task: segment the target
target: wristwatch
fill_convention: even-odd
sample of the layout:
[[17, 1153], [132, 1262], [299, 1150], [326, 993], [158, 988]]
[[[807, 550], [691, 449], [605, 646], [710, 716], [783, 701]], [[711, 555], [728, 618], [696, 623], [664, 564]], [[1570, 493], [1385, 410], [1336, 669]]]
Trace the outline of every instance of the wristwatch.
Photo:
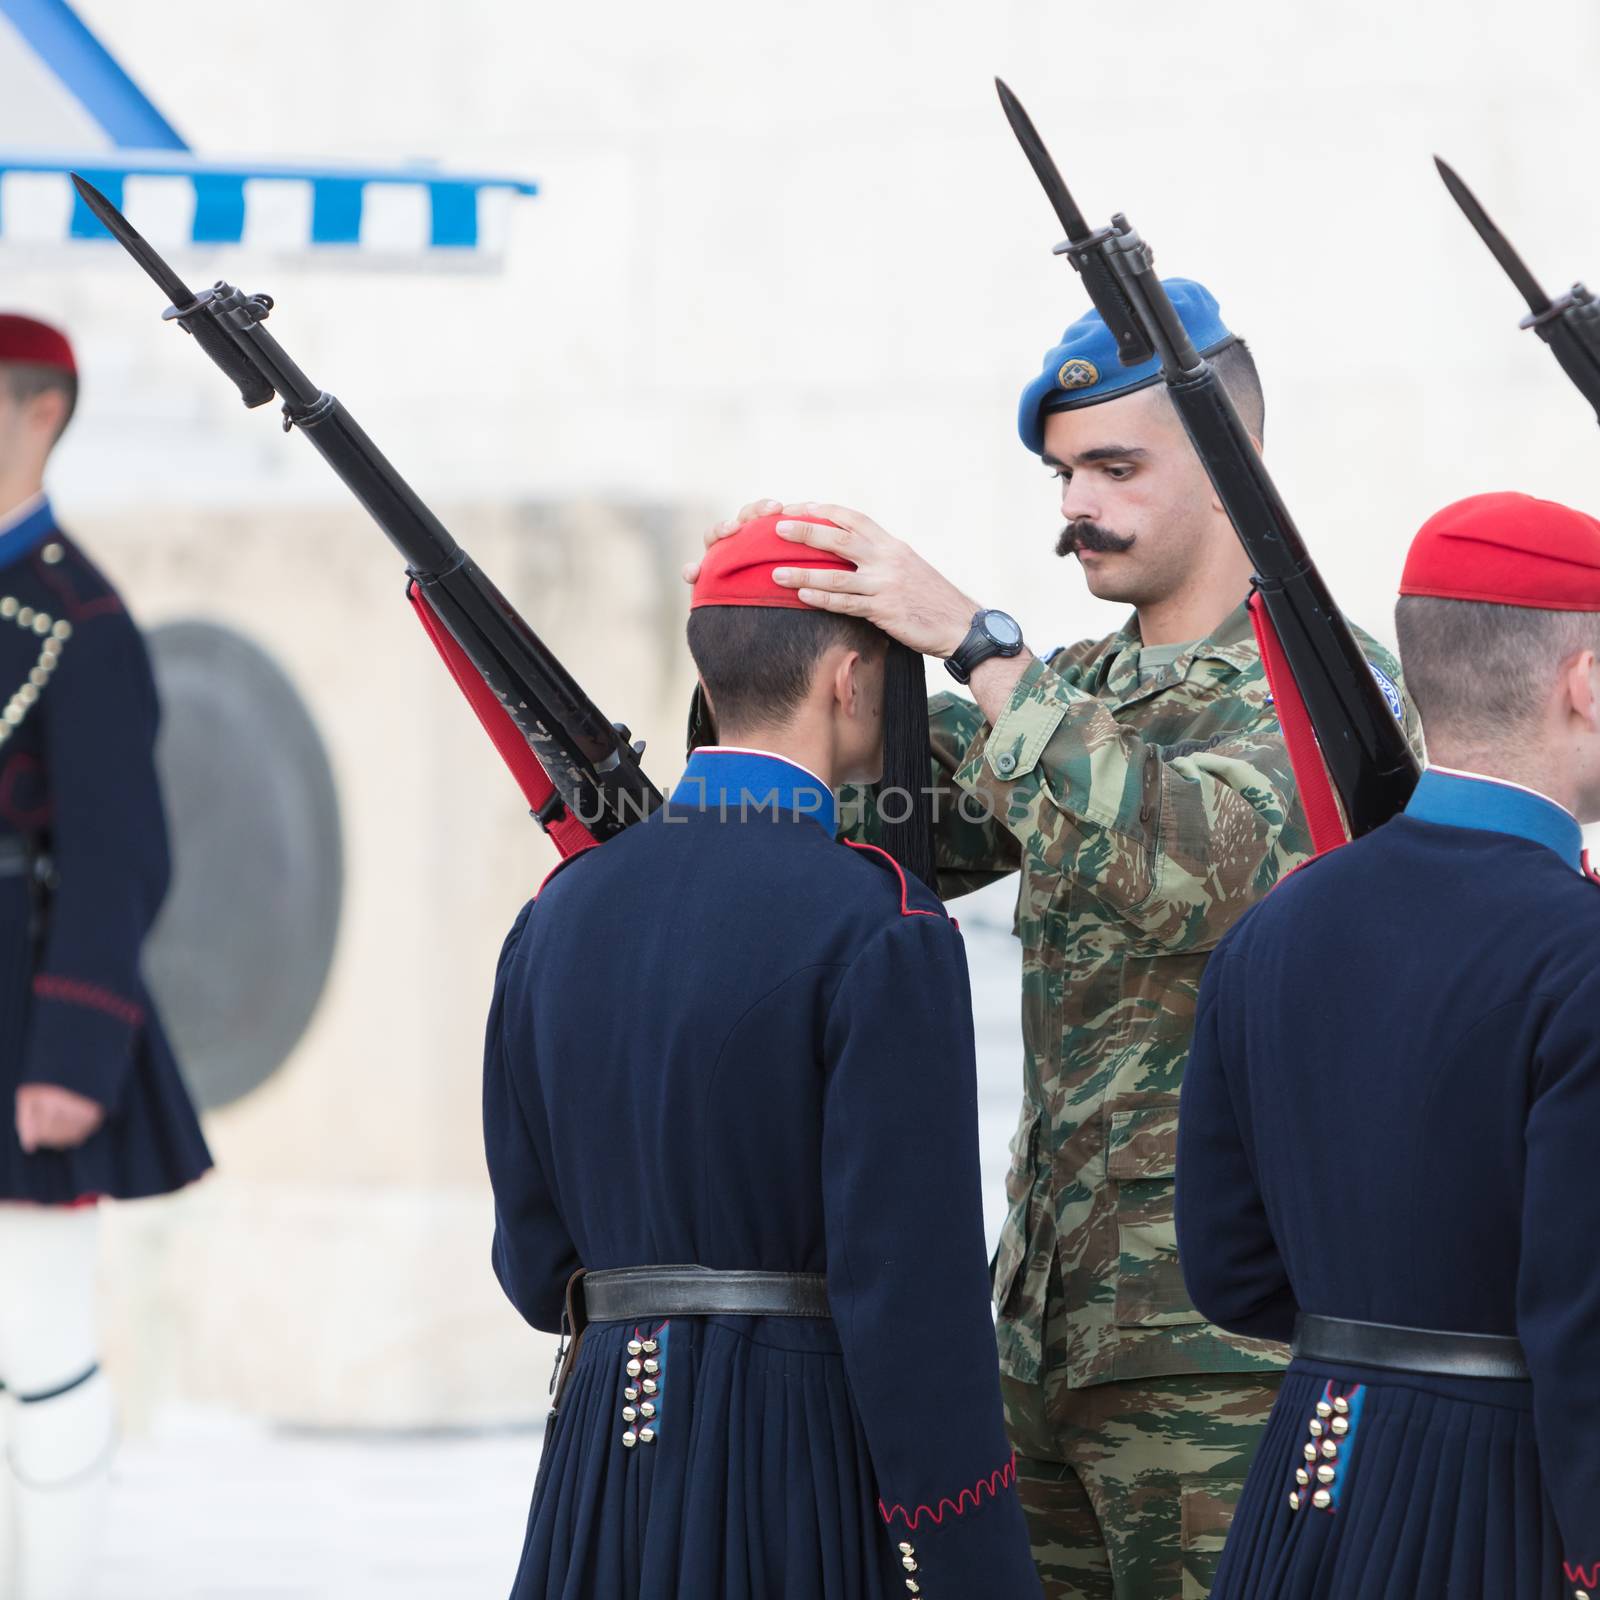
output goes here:
[[966, 685], [974, 668], [985, 660], [997, 656], [1006, 658], [1015, 657], [1024, 647], [1021, 626], [1007, 613], [994, 609], [983, 609], [975, 614], [968, 632], [960, 644], [945, 661], [945, 667], [958, 682]]

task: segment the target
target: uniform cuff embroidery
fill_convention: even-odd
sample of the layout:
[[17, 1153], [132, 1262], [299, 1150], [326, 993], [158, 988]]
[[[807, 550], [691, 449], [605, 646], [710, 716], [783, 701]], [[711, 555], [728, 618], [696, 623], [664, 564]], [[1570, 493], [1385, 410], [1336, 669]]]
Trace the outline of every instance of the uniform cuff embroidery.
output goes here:
[[80, 980], [47, 974], [39, 974], [33, 979], [32, 990], [37, 997], [97, 1010], [132, 1028], [141, 1026], [146, 1017], [142, 1007], [98, 985]]
[[1588, 1592], [1600, 1590], [1600, 1560], [1591, 1567], [1587, 1568], [1567, 1562], [1563, 1562], [1563, 1570], [1568, 1583], [1577, 1586], [1577, 1594], [1587, 1600]]
[[959, 1516], [970, 1508], [976, 1508], [986, 1494], [992, 1498], [1015, 1483], [1015, 1451], [1007, 1464], [986, 1477], [980, 1477], [972, 1487], [962, 1487], [956, 1499], [941, 1498], [936, 1507], [921, 1503], [909, 1511], [901, 1505], [889, 1506], [880, 1498], [879, 1509], [886, 1524], [892, 1524], [898, 1516], [910, 1531], [915, 1531], [924, 1514], [935, 1524], [941, 1524], [947, 1510]]

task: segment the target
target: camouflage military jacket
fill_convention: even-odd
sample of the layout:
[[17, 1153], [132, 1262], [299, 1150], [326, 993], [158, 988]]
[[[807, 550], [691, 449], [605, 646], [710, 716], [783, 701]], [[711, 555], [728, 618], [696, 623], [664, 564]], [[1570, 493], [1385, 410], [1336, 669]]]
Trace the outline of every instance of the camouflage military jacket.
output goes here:
[[[1024, 1099], [1007, 1184], [1009, 1208], [995, 1263], [1002, 1371], [1024, 1381], [1082, 1386], [1160, 1374], [1267, 1369], [1282, 1364], [1281, 1347], [1230, 1336], [1202, 1321], [1182, 1287], [1173, 1217], [1177, 1108], [1198, 989], [1208, 953], [1242, 912], [1312, 851], [1247, 610], [1243, 606], [1171, 664], [1140, 676], [1137, 620], [1109, 639], [1083, 643], [1031, 664], [992, 730], [972, 701], [946, 693], [931, 702], [941, 893], [948, 899], [1016, 870], [1021, 873], [1015, 923], [1023, 958]], [[1368, 658], [1398, 682], [1397, 662], [1359, 630]], [[870, 835], [875, 817], [857, 812], [856, 830]], [[1421, 742], [1408, 705], [1408, 730]]]

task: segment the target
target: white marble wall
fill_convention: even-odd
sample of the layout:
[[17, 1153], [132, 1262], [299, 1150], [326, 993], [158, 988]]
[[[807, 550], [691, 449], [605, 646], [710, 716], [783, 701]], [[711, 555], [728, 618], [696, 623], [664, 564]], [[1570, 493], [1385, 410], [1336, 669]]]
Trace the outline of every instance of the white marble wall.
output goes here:
[[[1040, 0], [962, 6], [875, 0], [755, 7], [711, 0], [585, 6], [288, 0], [181, 29], [158, 0], [82, 0], [82, 11], [206, 153], [440, 159], [531, 174], [545, 193], [519, 208], [502, 276], [366, 276], [222, 253], [179, 263], [197, 281], [224, 272], [278, 296], [275, 328], [311, 372], [341, 395], [570, 657], [604, 704], [651, 734], [658, 781], [676, 769], [679, 595], [670, 574], [701, 517], [759, 492], [843, 499], [921, 544], [1042, 642], [1102, 631], [1116, 621], [1054, 558], [1055, 490], [1013, 434], [1015, 391], [1084, 299], [1050, 249], [1055, 225], [996, 108], [989, 75], [1001, 71], [1033, 110], [1092, 219], [1124, 208], [1157, 246], [1162, 269], [1205, 278], [1256, 349], [1269, 391], [1268, 457], [1337, 593], [1355, 617], [1383, 635], [1406, 540], [1425, 515], [1458, 494], [1511, 486], [1595, 505], [1596, 425], [1542, 348], [1514, 327], [1521, 307], [1434, 177], [1431, 152], [1452, 158], [1552, 288], [1600, 267], [1600, 226], [1581, 175], [1600, 126], [1593, 86], [1600, 22], [1588, 0], [1555, 0], [1536, 17], [1488, 0], [1313, 8], [1243, 3], [1087, 8]], [[328, 1001], [294, 1063], [257, 1098], [212, 1119], [224, 1171], [195, 1196], [116, 1221], [119, 1348], [136, 1309], [157, 1332], [124, 1361], [144, 1395], [195, 1394], [298, 1420], [419, 1421], [533, 1414], [545, 1359], [495, 1300], [475, 1125], [476, 1042], [497, 939], [546, 852], [400, 607], [393, 563], [307, 446], [239, 407], [124, 262], [86, 250], [45, 260], [0, 253], [5, 301], [69, 320], [83, 346], [86, 397], [54, 481], [60, 507], [100, 547], [146, 617], [218, 612], [275, 648], [332, 738], [352, 847], [346, 925]], [[310, 554], [333, 562], [324, 586], [303, 579]], [[424, 961], [447, 975], [420, 993]]]

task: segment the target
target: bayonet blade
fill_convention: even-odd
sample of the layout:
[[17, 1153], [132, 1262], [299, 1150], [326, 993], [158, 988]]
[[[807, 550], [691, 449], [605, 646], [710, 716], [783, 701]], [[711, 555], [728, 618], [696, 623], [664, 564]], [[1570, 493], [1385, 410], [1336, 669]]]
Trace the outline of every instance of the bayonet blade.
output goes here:
[[80, 175], [72, 172], [71, 179], [78, 193], [95, 216], [166, 294], [174, 307], [181, 312], [192, 306], [196, 298], [192, 292], [118, 209], [96, 188]]
[[1456, 172], [1436, 154], [1435, 165], [1449, 192], [1526, 301], [1532, 313], [1537, 316], [1550, 310], [1551, 301], [1515, 250]]
[[1091, 231], [1065, 184], [1059, 171], [1023, 106], [1004, 81], [996, 76], [995, 83], [1007, 120], [1049, 199], [1069, 239], [1076, 243], [1089, 237]]

